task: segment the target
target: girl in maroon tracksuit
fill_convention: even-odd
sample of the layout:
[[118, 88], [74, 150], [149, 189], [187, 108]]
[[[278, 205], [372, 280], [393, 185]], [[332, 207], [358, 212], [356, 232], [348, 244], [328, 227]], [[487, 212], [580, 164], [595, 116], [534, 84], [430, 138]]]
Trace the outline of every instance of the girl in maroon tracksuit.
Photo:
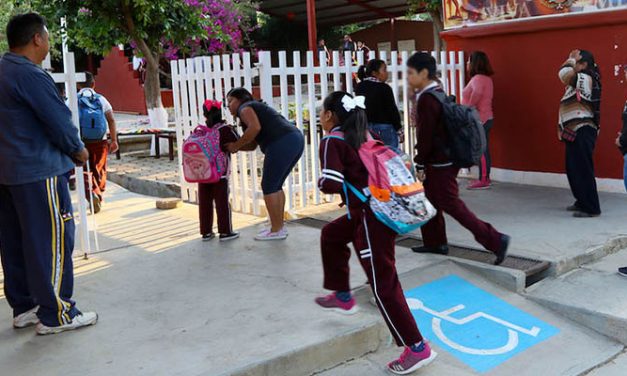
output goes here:
[[216, 237], [213, 228], [214, 201], [216, 209], [219, 235], [220, 241], [226, 241], [238, 238], [239, 234], [233, 231], [231, 216], [231, 210], [229, 202], [229, 182], [228, 178], [230, 169], [230, 156], [225, 145], [237, 141], [238, 136], [234, 129], [222, 120], [222, 105], [220, 101], [206, 100], [203, 106], [204, 115], [207, 127], [219, 129], [220, 135], [220, 146], [222, 150], [227, 156], [228, 165], [224, 175], [217, 183], [199, 183], [198, 188], [200, 230], [203, 241], [211, 240]]
[[320, 121], [326, 133], [342, 132], [343, 139], [328, 137], [323, 139], [320, 146], [320, 155], [322, 174], [319, 184], [321, 191], [328, 194], [341, 194], [349, 213], [324, 226], [321, 236], [321, 249], [324, 273], [324, 288], [334, 291], [330, 295], [317, 298], [316, 303], [326, 309], [349, 315], [357, 312], [357, 306], [350, 292], [349, 273], [350, 250], [347, 245], [352, 243], [370, 283], [377, 304], [397, 344], [406, 348], [400, 358], [387, 365], [390, 371], [397, 374], [407, 374], [431, 362], [437, 355], [423, 339], [407, 304], [395, 269], [395, 243], [396, 233], [377, 219], [366, 203], [362, 203], [351, 191], [345, 197], [344, 180], [360, 190], [368, 186], [368, 173], [358, 154], [358, 149], [366, 140], [368, 124], [364, 109], [346, 92], [334, 92], [325, 99], [320, 114]]

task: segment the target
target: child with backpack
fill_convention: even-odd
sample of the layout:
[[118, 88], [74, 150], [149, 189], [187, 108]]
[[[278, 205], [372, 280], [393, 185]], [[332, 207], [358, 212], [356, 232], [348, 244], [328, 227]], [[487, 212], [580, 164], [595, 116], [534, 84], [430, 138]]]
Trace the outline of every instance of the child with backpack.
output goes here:
[[214, 100], [206, 100], [203, 105], [203, 110], [206, 126], [200, 124], [183, 144], [183, 167], [184, 175], [187, 181], [198, 183], [199, 217], [201, 237], [204, 242], [214, 239], [216, 235], [213, 231], [213, 218], [214, 202], [216, 210], [219, 236], [219, 241], [226, 241], [233, 240], [239, 237], [239, 233], [233, 231], [229, 198], [229, 183], [230, 157], [225, 145], [237, 141], [239, 137], [233, 128], [222, 119], [222, 103]]
[[471, 212], [459, 196], [459, 187], [456, 179], [460, 169], [469, 167], [479, 162], [485, 150], [485, 137], [482, 124], [472, 109], [465, 106], [458, 105], [448, 98], [436, 80], [436, 60], [428, 53], [417, 53], [408, 58], [408, 83], [415, 89], [419, 91], [414, 108], [416, 109], [416, 125], [418, 129], [417, 152], [415, 160], [420, 180], [424, 182], [424, 186], [427, 198], [437, 208], [437, 215], [421, 228], [424, 246], [412, 248], [414, 252], [425, 253], [448, 254], [448, 245], [444, 214], [449, 214], [473, 234], [477, 242], [496, 255], [495, 265], [501, 264], [505, 259], [511, 237], [500, 233], [490, 224], [482, 221]]
[[[359, 310], [350, 291], [349, 266], [350, 250], [347, 243], [352, 243], [370, 283], [377, 304], [397, 344], [405, 349], [398, 359], [388, 364], [388, 369], [394, 374], [407, 374], [429, 364], [437, 355], [423, 339], [405, 299], [395, 266], [395, 240], [397, 233], [378, 218], [368, 201], [364, 202], [363, 197], [369, 184], [369, 169], [360, 156], [360, 150], [365, 144], [372, 145], [373, 141], [368, 132], [368, 125], [363, 97], [354, 97], [344, 92], [334, 92], [325, 99], [320, 114], [320, 122], [327, 136], [322, 140], [320, 147], [320, 157], [322, 172], [319, 189], [326, 194], [340, 194], [349, 213], [324, 226], [321, 236], [321, 247], [324, 275], [324, 288], [334, 292], [329, 295], [316, 298], [316, 303], [324, 309], [351, 316]], [[406, 170], [398, 169], [404, 174], [410, 173]], [[376, 196], [377, 192], [369, 192]], [[371, 160], [367, 163], [372, 167]]]
[[109, 153], [115, 153], [119, 148], [117, 139], [116, 124], [112, 107], [109, 101], [103, 96], [95, 91], [96, 83], [93, 73], [85, 72], [86, 80], [79, 85], [78, 102], [80, 133], [81, 138], [89, 152], [89, 171], [85, 171], [85, 193], [88, 200], [91, 194], [94, 213], [100, 212], [104, 200], [107, 178], [107, 161]]

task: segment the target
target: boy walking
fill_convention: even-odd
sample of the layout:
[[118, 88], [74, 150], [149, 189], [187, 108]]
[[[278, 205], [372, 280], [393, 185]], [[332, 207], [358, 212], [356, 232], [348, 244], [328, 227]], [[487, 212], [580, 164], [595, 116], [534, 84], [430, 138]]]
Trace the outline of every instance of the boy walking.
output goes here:
[[[117, 140], [116, 125], [112, 107], [110, 103], [106, 98], [95, 91], [96, 83], [93, 74], [85, 71], [86, 81], [80, 85], [80, 90], [78, 94], [79, 100], [79, 106], [85, 106], [94, 100], [98, 100], [101, 112], [106, 121], [111, 141], [108, 141], [106, 132], [103, 136], [98, 139], [91, 139], [85, 134], [80, 135], [89, 153], [89, 169], [92, 177], [90, 180], [87, 174], [85, 181], [86, 197], [92, 196], [95, 214], [100, 211], [106, 186], [107, 172], [107, 161], [109, 153], [115, 153], [119, 148]], [[83, 100], [86, 104], [81, 104]]]
[[73, 300], [73, 271], [72, 256], [75, 229], [67, 173], [76, 164], [81, 165], [87, 161], [88, 154], [71, 120], [71, 113], [62, 100], [51, 77], [39, 66], [49, 52], [49, 37], [44, 18], [34, 13], [13, 16], [8, 25], [6, 33], [10, 50], [0, 60], [0, 250], [5, 280], [5, 293], [14, 315], [13, 326], [19, 328], [35, 325], [37, 334], [51, 334], [95, 324], [98, 317], [95, 312], [80, 312]]
[[419, 179], [424, 182], [425, 194], [438, 211], [436, 216], [420, 228], [425, 246], [412, 248], [414, 252], [444, 254], [449, 253], [444, 214], [448, 214], [473, 234], [476, 241], [496, 256], [494, 265], [500, 265], [506, 257], [510, 241], [510, 237], [497, 231], [492, 225], [477, 218], [475, 214], [469, 210], [459, 196], [458, 184], [456, 179], [460, 168], [454, 164], [448, 152], [449, 138], [444, 122], [444, 114], [443, 105], [436, 96], [443, 95], [443, 91], [437, 80], [435, 59], [426, 53], [416, 53], [407, 61], [408, 73], [408, 83], [419, 92], [415, 105], [418, 131], [417, 154], [414, 160], [417, 165]]

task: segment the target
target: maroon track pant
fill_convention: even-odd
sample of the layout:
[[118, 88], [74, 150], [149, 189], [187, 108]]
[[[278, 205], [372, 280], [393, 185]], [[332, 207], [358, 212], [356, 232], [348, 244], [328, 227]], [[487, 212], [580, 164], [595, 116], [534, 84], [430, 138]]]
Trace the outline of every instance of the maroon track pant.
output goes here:
[[201, 235], [213, 233], [214, 201], [217, 216], [218, 230], [219, 234], [228, 234], [232, 233], [232, 227], [231, 210], [229, 202], [229, 184], [228, 179], [222, 179], [218, 182], [209, 184], [203, 183], [198, 183], [199, 214], [200, 230]]
[[101, 194], [105, 192], [107, 179], [107, 160], [109, 148], [109, 142], [106, 140], [96, 142], [87, 142], [85, 145], [89, 153], [89, 161], [90, 171], [93, 177], [93, 184]]
[[[85, 142], [85, 146], [89, 153], [89, 157], [88, 161], [89, 165], [89, 174], [86, 167], [84, 168], [85, 196], [88, 200], [91, 194], [96, 194], [101, 201], [102, 199], [106, 188], [107, 176], [107, 161], [109, 146], [108, 140], [101, 140], [103, 141]], [[75, 182], [75, 170], [72, 170], [71, 183]]]
[[437, 210], [437, 215], [421, 228], [424, 245], [428, 247], [435, 247], [448, 244], [444, 214], [447, 213], [473, 234], [477, 242], [490, 251], [497, 252], [501, 244], [501, 234], [491, 225], [478, 219], [475, 214], [470, 211], [459, 196], [459, 191], [457, 179], [459, 168], [453, 166], [437, 168], [429, 166], [426, 170], [426, 180], [424, 184], [425, 192], [427, 197]]
[[357, 255], [366, 274], [381, 313], [393, 336], [399, 346], [410, 346], [423, 340], [405, 299], [395, 266], [395, 243], [396, 233], [377, 220], [369, 209], [351, 209], [351, 219], [346, 215], [339, 218], [324, 227], [321, 234], [321, 249], [324, 274], [324, 288], [335, 291], [350, 291], [349, 272], [349, 260], [351, 252], [347, 245], [352, 242]]

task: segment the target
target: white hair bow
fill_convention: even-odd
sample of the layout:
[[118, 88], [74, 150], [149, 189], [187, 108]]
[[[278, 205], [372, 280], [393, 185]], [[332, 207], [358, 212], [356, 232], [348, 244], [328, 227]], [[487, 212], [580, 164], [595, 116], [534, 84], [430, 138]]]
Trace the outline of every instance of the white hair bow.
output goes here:
[[344, 108], [347, 112], [349, 112], [353, 110], [357, 107], [361, 108], [362, 109], [366, 109], [365, 102], [365, 97], [363, 96], [356, 96], [352, 98], [350, 96], [346, 95], [342, 98], [342, 104]]

